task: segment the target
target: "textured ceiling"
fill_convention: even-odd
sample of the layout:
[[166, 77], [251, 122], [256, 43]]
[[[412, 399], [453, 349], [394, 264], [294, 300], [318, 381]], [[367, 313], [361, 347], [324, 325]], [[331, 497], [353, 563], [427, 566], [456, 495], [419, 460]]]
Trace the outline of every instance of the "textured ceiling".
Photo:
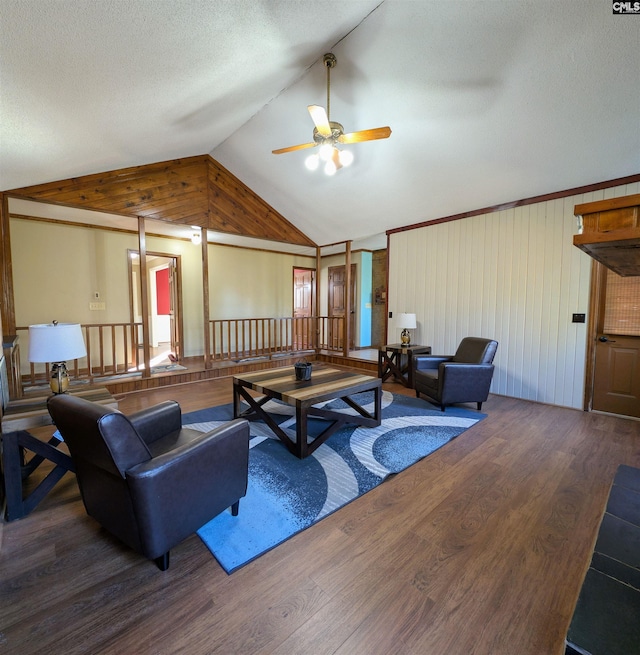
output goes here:
[[[640, 173], [640, 16], [613, 15], [609, 0], [387, 0], [311, 1], [301, 0], [0, 0], [0, 189], [8, 189], [186, 156], [209, 153], [318, 244], [376, 236], [388, 229], [524, 198]], [[333, 51], [339, 61], [332, 73], [331, 117], [350, 131], [389, 125], [393, 132], [390, 139], [353, 145], [354, 163], [331, 178], [304, 169], [306, 151], [274, 156], [271, 150], [312, 140], [313, 125], [306, 110], [307, 104], [327, 104], [322, 54]]]

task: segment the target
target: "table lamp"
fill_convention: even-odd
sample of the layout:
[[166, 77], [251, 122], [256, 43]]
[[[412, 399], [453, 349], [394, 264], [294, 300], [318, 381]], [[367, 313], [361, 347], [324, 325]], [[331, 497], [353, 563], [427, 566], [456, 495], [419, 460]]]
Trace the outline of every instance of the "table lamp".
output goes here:
[[50, 324], [38, 324], [29, 326], [29, 345], [28, 358], [31, 363], [52, 363], [50, 387], [54, 394], [65, 393], [69, 387], [69, 380], [66, 365], [66, 361], [86, 356], [86, 349], [80, 324], [64, 323], [54, 321]]
[[412, 313], [399, 313], [397, 320], [397, 326], [402, 328], [401, 337], [401, 342], [403, 346], [409, 346], [411, 341], [411, 336], [409, 330], [417, 328], [416, 319], [416, 315]]

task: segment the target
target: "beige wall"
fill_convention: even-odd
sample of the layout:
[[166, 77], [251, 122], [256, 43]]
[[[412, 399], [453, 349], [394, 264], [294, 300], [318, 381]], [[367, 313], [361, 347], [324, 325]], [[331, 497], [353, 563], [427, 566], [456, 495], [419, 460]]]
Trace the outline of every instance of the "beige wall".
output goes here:
[[[129, 292], [127, 251], [139, 248], [137, 234], [15, 218], [10, 223], [16, 319], [18, 327], [55, 320], [87, 324], [129, 322]], [[212, 318], [272, 317], [291, 316], [293, 300], [293, 266], [314, 267], [316, 258], [212, 245], [209, 247], [210, 305]], [[182, 277], [184, 340], [186, 357], [203, 354], [203, 301], [201, 249], [188, 241], [149, 236], [146, 245], [148, 251], [180, 256]], [[99, 301], [105, 303], [105, 310], [89, 310], [89, 303], [95, 301], [95, 291], [100, 294]], [[26, 334], [22, 333], [21, 340], [26, 351]]]
[[214, 245], [210, 245], [208, 255], [211, 319], [222, 319], [286, 317], [292, 316], [293, 306], [293, 267], [315, 268], [315, 258], [295, 255]]
[[[50, 322], [55, 319], [64, 322], [97, 323], [129, 321], [127, 262], [126, 248], [137, 248], [137, 237], [133, 235], [12, 218], [10, 223], [16, 320], [18, 326]], [[91, 311], [88, 304], [95, 300], [94, 292], [100, 293], [99, 301], [105, 303], [105, 311]]]
[[[498, 339], [499, 343], [492, 393], [582, 409], [585, 371], [586, 325], [571, 323], [572, 313], [588, 313], [591, 258], [573, 245], [573, 236], [577, 231], [573, 205], [640, 192], [640, 183], [559, 199], [392, 234], [389, 249], [389, 309], [394, 312], [416, 312], [418, 324], [415, 337], [418, 343], [432, 346], [434, 354], [452, 354], [463, 336], [479, 336]], [[389, 340], [398, 331], [389, 321]]]

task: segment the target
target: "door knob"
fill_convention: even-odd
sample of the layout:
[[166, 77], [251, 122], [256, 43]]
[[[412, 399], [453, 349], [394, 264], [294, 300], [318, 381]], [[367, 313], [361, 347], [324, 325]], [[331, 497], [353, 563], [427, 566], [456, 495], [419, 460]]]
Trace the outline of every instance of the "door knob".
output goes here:
[[603, 335], [599, 337], [599, 341], [604, 343], [608, 342], [615, 343], [615, 340], [612, 340], [607, 337], [604, 335]]

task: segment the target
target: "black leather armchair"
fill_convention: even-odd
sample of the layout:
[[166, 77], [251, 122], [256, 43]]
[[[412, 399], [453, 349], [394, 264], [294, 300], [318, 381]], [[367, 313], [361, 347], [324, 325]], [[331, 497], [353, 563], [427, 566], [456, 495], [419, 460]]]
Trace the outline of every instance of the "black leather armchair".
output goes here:
[[169, 550], [230, 506], [237, 516], [240, 498], [247, 492], [249, 427], [247, 420], [234, 420], [208, 433], [182, 427], [181, 409], [177, 402], [168, 401], [128, 416], [119, 411], [73, 396], [62, 394], [52, 396], [48, 401], [49, 413], [67, 445], [76, 468], [78, 482], [86, 511], [108, 531], [130, 547], [155, 562], [162, 571], [169, 567]]
[[478, 410], [482, 408], [482, 403], [487, 400], [494, 370], [493, 361], [498, 345], [498, 341], [474, 337], [467, 337], [462, 340], [454, 356], [416, 355], [413, 359], [413, 379], [417, 398], [422, 393], [439, 404], [443, 412], [446, 405], [465, 402], [476, 402]]

